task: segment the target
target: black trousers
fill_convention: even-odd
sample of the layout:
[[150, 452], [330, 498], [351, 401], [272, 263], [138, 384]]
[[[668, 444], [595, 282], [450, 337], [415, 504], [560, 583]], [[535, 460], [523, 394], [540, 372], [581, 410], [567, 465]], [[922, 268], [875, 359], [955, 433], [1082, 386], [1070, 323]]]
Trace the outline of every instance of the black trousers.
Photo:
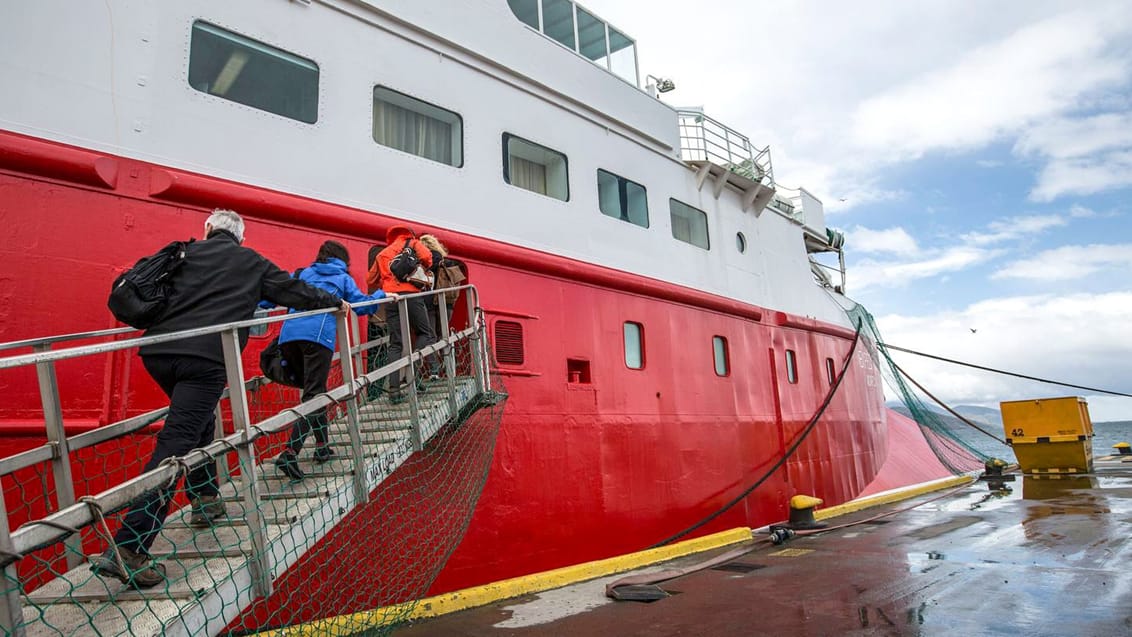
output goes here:
[[[334, 352], [322, 345], [311, 341], [291, 341], [280, 345], [288, 364], [294, 366], [296, 372], [303, 381], [301, 400], [305, 402], [326, 391], [329, 373]], [[324, 408], [295, 423], [288, 444], [288, 449], [296, 454], [300, 451], [307, 436], [313, 431], [318, 445], [325, 445], [328, 441], [326, 410]]]
[[[413, 351], [417, 351], [434, 343], [436, 339], [433, 330], [432, 320], [424, 298], [418, 297], [394, 303], [384, 305], [386, 323], [390, 336], [390, 343], [388, 353], [388, 361], [394, 361], [402, 357], [403, 351], [401, 320], [398, 306], [402, 303], [407, 303], [407, 311], [411, 334], [415, 334]], [[401, 384], [401, 369], [390, 375], [390, 391], [396, 392]], [[434, 362], [434, 357], [430, 357], [429, 363], [431, 368], [430, 373], [439, 373], [439, 366]]]
[[[173, 355], [142, 356], [144, 367], [170, 399], [170, 408], [163, 427], [158, 434], [154, 451], [144, 467], [143, 472], [154, 469], [167, 458], [184, 455], [193, 449], [205, 446], [214, 439], [214, 412], [226, 384], [226, 373], [222, 364], [203, 358]], [[115, 538], [116, 545], [141, 553], [146, 553], [163, 525], [173, 493], [171, 489], [162, 489], [141, 497], [133, 504]], [[219, 493], [216, 462], [209, 462], [193, 469], [186, 478], [186, 489], [191, 497], [214, 496]]]

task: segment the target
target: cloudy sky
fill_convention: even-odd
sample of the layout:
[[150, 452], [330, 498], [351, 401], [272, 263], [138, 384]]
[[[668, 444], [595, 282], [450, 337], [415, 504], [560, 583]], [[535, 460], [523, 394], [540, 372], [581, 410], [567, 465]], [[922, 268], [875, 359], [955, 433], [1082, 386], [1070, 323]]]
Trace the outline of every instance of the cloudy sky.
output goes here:
[[[657, 2], [644, 12], [640, 0], [590, 0], [581, 3], [637, 40], [641, 72], [673, 79], [678, 88], [663, 98], [674, 106], [703, 106], [708, 114], [749, 136], [758, 145], [771, 144], [775, 178], [788, 187], [803, 185], [825, 201], [828, 224], [846, 232], [850, 295], [875, 314], [886, 343], [1019, 373], [1132, 394], [1132, 34], [1132, 3], [1124, 1], [968, 0], [865, 0], [853, 3], [807, 0], [701, 0], [697, 3]], [[899, 354], [896, 362], [947, 403], [996, 406], [1000, 400], [1081, 394], [1087, 396], [1093, 420], [1132, 420], [1132, 400], [1003, 377]]]

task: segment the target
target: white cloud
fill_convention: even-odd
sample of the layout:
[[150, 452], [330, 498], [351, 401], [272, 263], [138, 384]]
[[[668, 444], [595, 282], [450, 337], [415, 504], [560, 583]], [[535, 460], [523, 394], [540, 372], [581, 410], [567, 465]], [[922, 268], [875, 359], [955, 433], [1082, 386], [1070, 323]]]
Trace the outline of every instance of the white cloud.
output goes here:
[[[1132, 4], [1122, 0], [1098, 0], [1070, 5], [1059, 0], [1000, 0], [993, 11], [980, 11], [974, 3], [943, 0], [869, 0], [841, 4], [807, 0], [793, 2], [702, 0], [696, 12], [677, 11], [674, 3], [658, 3], [658, 11], [642, 12], [637, 0], [591, 0], [587, 5], [638, 40], [641, 72], [673, 77], [680, 88], [662, 99], [671, 104], [703, 104], [709, 114], [750, 137], [758, 145], [771, 144], [776, 178], [792, 187], [802, 185], [822, 199], [831, 214], [864, 208], [870, 203], [904, 196], [881, 179], [890, 163], [941, 150], [973, 149], [1025, 133], [1039, 122], [1100, 106], [1116, 107], [1111, 92], [1129, 82], [1129, 59], [1122, 47], [1132, 30]], [[790, 36], [793, 46], [778, 46], [781, 38], [771, 37], [764, 48], [750, 38], [750, 24], [766, 25], [767, 33]], [[736, 72], [736, 60], [774, 59], [772, 64], [755, 64], [753, 73]], [[1041, 136], [1031, 139], [1038, 159]]]
[[1127, 81], [1128, 62], [1106, 54], [1105, 44], [1113, 29], [1104, 22], [1114, 18], [1108, 11], [1078, 11], [1065, 14], [1022, 27], [1004, 39], [968, 52], [956, 64], [910, 80], [901, 86], [861, 102], [853, 118], [853, 137], [860, 146], [895, 153], [897, 158], [914, 158], [930, 150], [977, 148], [1040, 119], [1077, 107], [1081, 99], [1102, 88]]
[[992, 275], [992, 279], [1025, 279], [1035, 281], [1061, 281], [1079, 279], [1104, 270], [1132, 269], [1132, 244], [1064, 246], [1038, 253], [1032, 257], [1010, 263]]
[[[1089, 387], [1132, 394], [1132, 341], [1127, 327], [1132, 320], [1132, 290], [1093, 295], [1011, 297], [977, 303], [961, 310], [926, 316], [889, 315], [876, 318], [884, 340], [892, 345], [1015, 373]], [[895, 352], [894, 360], [927, 389], [949, 404], [992, 404], [1005, 400], [1072, 395], [1091, 395], [1088, 391], [1034, 382]], [[1132, 400], [1116, 401], [1090, 400], [1094, 420], [1132, 419]]]
[[1078, 218], [1089, 218], [1096, 217], [1097, 213], [1092, 209], [1079, 205], [1073, 205], [1070, 209], [1069, 213], [1071, 217]]
[[1126, 113], [1107, 113], [1078, 119], [1058, 118], [1037, 125], [1024, 132], [1014, 146], [1014, 151], [1020, 155], [1059, 158], [1069, 158], [1087, 156], [1106, 150], [1132, 147], [1132, 112]]
[[1048, 163], [1039, 175], [1038, 183], [1029, 196], [1033, 201], [1048, 202], [1066, 194], [1086, 195], [1132, 185], [1132, 149], [1083, 158], [1054, 159]]
[[967, 246], [957, 246], [941, 250], [937, 250], [926, 253], [922, 259], [907, 261], [885, 261], [865, 260], [854, 265], [850, 275], [853, 288], [858, 291], [875, 287], [899, 287], [914, 281], [965, 270], [999, 255], [999, 251]]
[[1067, 221], [1062, 217], [1055, 215], [1035, 215], [1015, 217], [996, 221], [987, 225], [990, 232], [977, 232], [961, 235], [964, 240], [977, 245], [989, 245], [1038, 233], [1049, 228], [1066, 225]]
[[881, 230], [874, 230], [860, 226], [856, 226], [847, 231], [847, 241], [853, 245], [854, 252], [867, 253], [890, 253], [900, 255], [907, 255], [916, 254], [919, 250], [915, 240], [907, 232], [904, 228], [898, 227]]

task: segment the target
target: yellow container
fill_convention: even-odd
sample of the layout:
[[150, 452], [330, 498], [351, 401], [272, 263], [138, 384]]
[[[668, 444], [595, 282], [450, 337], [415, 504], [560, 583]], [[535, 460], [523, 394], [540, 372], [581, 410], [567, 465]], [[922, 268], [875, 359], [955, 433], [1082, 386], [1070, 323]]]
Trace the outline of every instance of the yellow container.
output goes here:
[[1075, 436], [1065, 440], [1055, 440], [1039, 442], [1023, 442], [1016, 440], [1011, 444], [1021, 470], [1026, 474], [1068, 474], [1091, 473], [1093, 469], [1092, 439], [1084, 435], [1082, 440]]
[[1085, 399], [1078, 397], [1064, 397], [1001, 402], [1000, 406], [1005, 434], [1008, 442], [1015, 441], [1036, 441], [1042, 438], [1049, 438], [1065, 436], [1093, 436], [1093, 429]]
[[1085, 399], [1078, 397], [1065, 397], [1004, 402], [1000, 404], [1006, 441], [1013, 449], [1021, 470], [1028, 474], [1059, 474], [1090, 473], [1093, 469], [1092, 438], [1094, 434]]

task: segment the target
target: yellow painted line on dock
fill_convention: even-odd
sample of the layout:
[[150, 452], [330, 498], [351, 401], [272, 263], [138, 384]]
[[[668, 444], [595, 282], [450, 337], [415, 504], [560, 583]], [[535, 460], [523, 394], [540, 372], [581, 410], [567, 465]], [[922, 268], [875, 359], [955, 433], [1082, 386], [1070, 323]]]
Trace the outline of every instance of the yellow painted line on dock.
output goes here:
[[578, 582], [626, 571], [688, 555], [751, 540], [753, 531], [745, 526], [734, 529], [661, 547], [500, 581], [447, 593], [413, 602], [319, 620], [282, 629], [258, 633], [265, 636], [291, 637], [339, 634], [384, 626], [395, 622], [437, 616], [493, 603], [502, 600], [561, 587]]
[[[311, 637], [332, 634], [346, 634], [415, 619], [434, 617], [486, 605], [503, 600], [566, 586], [575, 583], [626, 571], [696, 553], [751, 540], [753, 531], [745, 526], [734, 529], [661, 547], [509, 579], [451, 592], [417, 601], [324, 619], [257, 634], [272, 637]], [[815, 511], [814, 519], [826, 519], [873, 507], [905, 500], [929, 493], [967, 484], [975, 480], [974, 474], [950, 477], [892, 490]], [[776, 555], [786, 556], [796, 549], [785, 549]]]
[[828, 519], [869, 508], [905, 500], [929, 493], [968, 484], [976, 480], [975, 476], [966, 474], [941, 479], [879, 493], [842, 504], [820, 509], [815, 509], [814, 518], [818, 520]]

